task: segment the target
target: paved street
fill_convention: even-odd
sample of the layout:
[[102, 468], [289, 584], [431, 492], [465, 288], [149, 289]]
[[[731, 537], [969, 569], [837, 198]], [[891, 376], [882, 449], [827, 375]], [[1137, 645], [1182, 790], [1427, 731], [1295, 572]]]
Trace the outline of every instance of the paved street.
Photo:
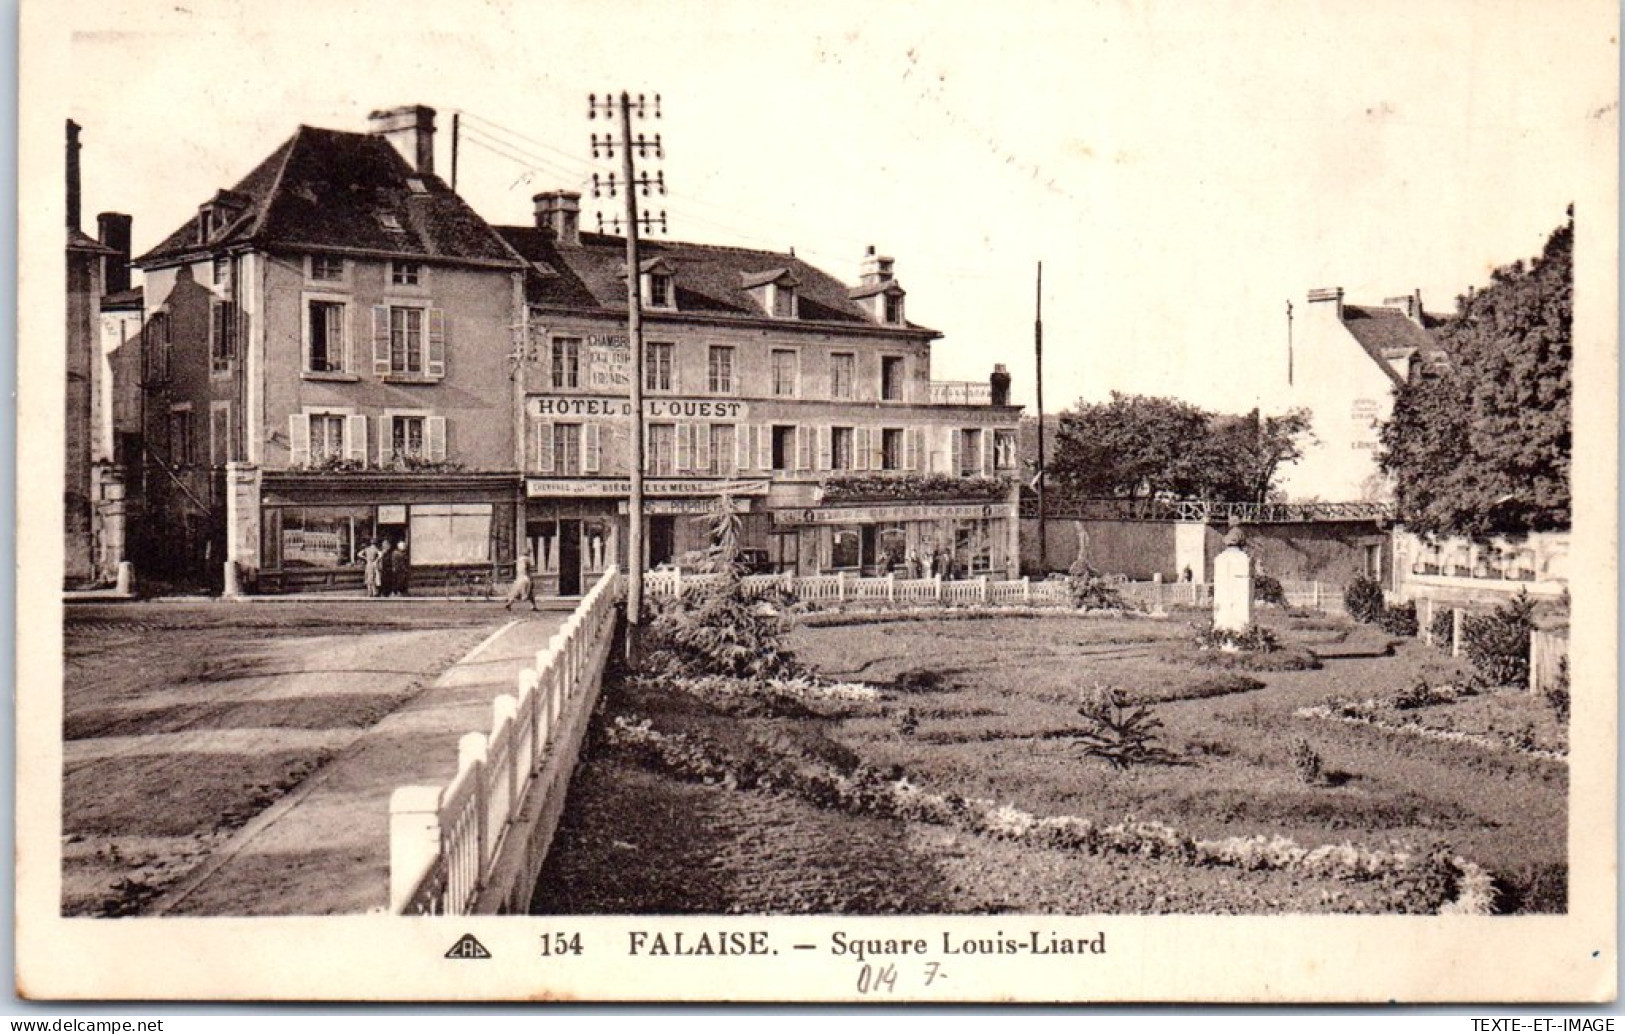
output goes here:
[[[63, 912], [78, 915], [146, 914], [156, 910], [216, 914], [310, 913], [364, 910], [383, 903], [387, 885], [387, 798], [397, 782], [442, 782], [453, 774], [457, 736], [489, 726], [489, 703], [555, 630], [564, 612], [511, 614], [490, 603], [346, 603], [310, 601], [238, 605], [201, 601], [70, 607], [65, 618]], [[522, 620], [470, 659], [467, 654], [516, 617]], [[362, 880], [356, 867], [377, 871]]]

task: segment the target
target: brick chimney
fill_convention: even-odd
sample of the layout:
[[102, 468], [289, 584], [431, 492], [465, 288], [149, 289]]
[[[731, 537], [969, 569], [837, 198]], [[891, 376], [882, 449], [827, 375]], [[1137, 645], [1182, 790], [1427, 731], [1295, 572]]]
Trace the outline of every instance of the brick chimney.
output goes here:
[[877, 256], [875, 246], [871, 245], [866, 248], [866, 253], [860, 268], [860, 286], [873, 286], [891, 282], [894, 278], [893, 268], [895, 260], [891, 257]]
[[77, 230], [81, 227], [81, 189], [80, 156], [81, 145], [79, 141], [81, 127], [71, 119], [66, 121], [66, 228]]
[[434, 174], [434, 152], [435, 110], [422, 105], [410, 105], [398, 108], [371, 112], [368, 117], [371, 134], [385, 139], [403, 156], [415, 172], [426, 175]]
[[1344, 291], [1342, 287], [1313, 289], [1308, 292], [1308, 302], [1313, 303], [1325, 303], [1329, 302], [1335, 304], [1335, 316], [1340, 322], [1343, 317], [1343, 307]]
[[1009, 406], [1009, 400], [1011, 377], [1004, 364], [996, 364], [990, 376], [990, 401], [993, 406]]
[[101, 243], [117, 252], [116, 256], [109, 257], [106, 266], [106, 293], [115, 293], [128, 290], [130, 286], [130, 273], [132, 217], [124, 213], [104, 212], [97, 215], [98, 229], [98, 238]]
[[580, 201], [581, 195], [576, 192], [557, 190], [533, 195], [535, 221], [537, 228], [547, 232], [553, 241], [561, 246], [575, 247], [580, 245], [579, 227]]

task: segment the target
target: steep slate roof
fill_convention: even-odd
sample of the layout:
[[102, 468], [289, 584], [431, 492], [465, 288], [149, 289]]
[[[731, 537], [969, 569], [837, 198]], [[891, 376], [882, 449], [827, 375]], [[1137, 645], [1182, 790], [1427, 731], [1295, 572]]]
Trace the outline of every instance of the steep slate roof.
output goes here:
[[[157, 265], [218, 252], [224, 247], [249, 245], [310, 251], [362, 251], [441, 261], [516, 264], [516, 259], [490, 227], [437, 176], [416, 174], [407, 162], [383, 137], [303, 126], [230, 190], [249, 201], [241, 217], [214, 233], [205, 245], [197, 243], [197, 220], [191, 218], [156, 247], [134, 261], [140, 265]], [[393, 231], [385, 222], [392, 219], [401, 229]], [[413, 190], [413, 178], [423, 190]]]
[[107, 255], [117, 255], [118, 251], [103, 244], [94, 238], [75, 228], [67, 228], [66, 250]]
[[102, 297], [101, 306], [103, 310], [124, 309], [129, 308], [138, 309], [143, 305], [144, 292], [143, 288], [138, 286], [123, 291], [106, 294]]
[[[797, 280], [798, 318], [787, 323], [837, 323], [939, 336], [938, 332], [910, 323], [895, 329], [876, 323], [848, 297], [848, 288], [834, 277], [786, 253], [703, 244], [656, 240], [640, 242], [641, 264], [663, 257], [673, 272], [677, 313], [728, 319], [770, 320], [747, 286], [788, 274]], [[559, 247], [546, 230], [524, 226], [497, 226], [496, 231], [532, 265], [527, 276], [527, 299], [534, 305], [624, 312], [626, 305], [625, 238], [583, 231], [579, 247]], [[665, 310], [652, 310], [651, 316], [663, 315]]]
[[[1397, 383], [1402, 383], [1406, 378], [1389, 360], [1389, 356], [1415, 352], [1420, 354], [1426, 363], [1435, 364], [1448, 358], [1434, 334], [1413, 322], [1405, 313], [1397, 308], [1343, 304], [1342, 309], [1344, 326], [1385, 374]], [[1424, 322], [1438, 324], [1437, 320], [1424, 315]]]

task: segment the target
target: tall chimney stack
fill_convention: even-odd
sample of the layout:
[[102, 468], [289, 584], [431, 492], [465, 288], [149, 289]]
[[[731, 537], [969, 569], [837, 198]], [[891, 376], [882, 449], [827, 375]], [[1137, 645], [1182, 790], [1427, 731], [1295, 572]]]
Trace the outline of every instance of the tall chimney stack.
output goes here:
[[415, 172], [426, 175], [434, 174], [434, 152], [435, 110], [422, 105], [410, 105], [393, 109], [374, 111], [368, 115], [371, 135], [382, 136], [403, 156]]
[[130, 286], [130, 274], [132, 218], [129, 214], [110, 212], [98, 213], [98, 238], [101, 243], [117, 252], [116, 257], [110, 257], [106, 266], [106, 290], [109, 294], [128, 290]]
[[546, 231], [554, 242], [560, 246], [573, 247], [579, 246], [580, 193], [560, 190], [535, 194], [533, 198], [536, 228]]
[[66, 122], [66, 227], [75, 230], [80, 229], [81, 217], [81, 188], [80, 155], [81, 145], [79, 139], [81, 127], [71, 119]]

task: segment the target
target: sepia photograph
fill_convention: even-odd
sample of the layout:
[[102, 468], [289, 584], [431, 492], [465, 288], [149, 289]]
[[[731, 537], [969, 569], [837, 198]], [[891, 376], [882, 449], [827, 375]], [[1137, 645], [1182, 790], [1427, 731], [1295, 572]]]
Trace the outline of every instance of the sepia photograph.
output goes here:
[[1606, 1001], [1616, 994], [1618, 8], [1611, 0], [1374, 2], [839, 3], [781, 10], [732, 0], [689, 10], [627, 2], [72, 3], [21, 8], [16, 985], [24, 998], [712, 1001]]

